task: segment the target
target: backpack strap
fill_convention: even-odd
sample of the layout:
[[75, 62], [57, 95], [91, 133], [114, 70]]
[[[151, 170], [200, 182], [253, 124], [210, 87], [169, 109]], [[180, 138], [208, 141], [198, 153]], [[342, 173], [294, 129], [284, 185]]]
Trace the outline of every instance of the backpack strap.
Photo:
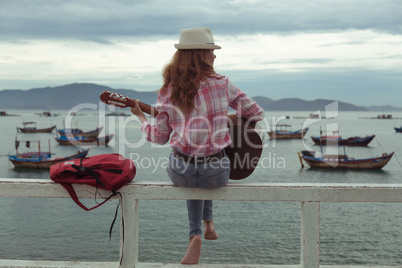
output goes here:
[[70, 196], [77, 205], [86, 211], [89, 211], [94, 209], [102, 205], [106, 202], [112, 197], [117, 194], [114, 192], [102, 202], [91, 208], [87, 208], [84, 204], [81, 203], [73, 187], [70, 183], [66, 183], [62, 182], [60, 184], [67, 190], [70, 195]]
[[[114, 224], [117, 218], [119, 207], [121, 203], [122, 196], [120, 192], [115, 192], [115, 191], [101, 203], [91, 208], [88, 208], [79, 201], [78, 196], [77, 196], [75, 191], [71, 184], [62, 182], [63, 183], [60, 183], [68, 192], [75, 203], [79, 206], [86, 211], [89, 211], [94, 209], [102, 205], [109, 200], [114, 196], [116, 195], [120, 195], [119, 203], [116, 209], [115, 215], [109, 231], [109, 238], [111, 241], [112, 232]], [[124, 228], [125, 230], [124, 223], [124, 219], [123, 214], [121, 215], [122, 219], [122, 226], [123, 236], [122, 245], [124, 248]], [[123, 253], [120, 259], [120, 265], [121, 265], [123, 258]]]

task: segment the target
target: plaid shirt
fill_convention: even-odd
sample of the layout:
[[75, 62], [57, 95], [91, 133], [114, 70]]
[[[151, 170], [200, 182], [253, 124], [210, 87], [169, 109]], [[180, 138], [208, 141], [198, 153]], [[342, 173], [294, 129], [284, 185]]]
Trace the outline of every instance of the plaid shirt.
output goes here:
[[171, 89], [169, 86], [165, 93], [159, 93], [156, 106], [159, 113], [155, 119], [155, 124], [152, 124], [148, 121], [144, 122], [141, 129], [146, 135], [146, 139], [151, 142], [161, 144], [166, 144], [169, 140], [171, 133], [173, 132], [170, 142], [171, 147], [189, 156], [207, 156], [218, 152], [231, 144], [231, 140], [229, 132], [227, 115], [229, 107], [237, 110], [236, 115], [257, 121], [262, 120], [264, 116], [264, 111], [260, 106], [226, 78], [208, 78], [200, 83], [200, 87], [194, 99], [194, 105], [196, 109], [193, 109], [191, 113], [185, 116], [169, 99]]

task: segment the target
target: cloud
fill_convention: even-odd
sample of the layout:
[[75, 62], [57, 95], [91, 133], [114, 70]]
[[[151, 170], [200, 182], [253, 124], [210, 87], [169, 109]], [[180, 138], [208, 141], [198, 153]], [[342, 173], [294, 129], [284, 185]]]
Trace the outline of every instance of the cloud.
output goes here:
[[313, 100], [321, 98], [332, 100], [337, 100], [363, 106], [380, 105], [392, 105], [396, 107], [401, 107], [399, 100], [402, 98], [402, 93], [399, 86], [402, 84], [402, 79], [399, 72], [372, 70], [340, 69], [313, 69], [308, 72], [302, 73], [284, 73], [276, 70], [254, 71], [229, 71], [226, 73], [236, 85], [252, 96], [265, 96], [277, 100], [285, 98], [300, 98], [306, 100]]
[[[330, 69], [339, 68], [374, 69], [383, 69], [402, 68], [402, 62], [399, 43], [402, 44], [402, 36], [359, 30], [331, 33], [300, 33], [292, 35], [257, 34], [251, 35], [217, 35], [215, 41], [224, 49], [216, 51], [217, 59], [215, 64], [217, 70], [277, 70], [283, 72], [303, 72], [316, 68]], [[155, 37], [147, 39], [136, 37], [122, 39], [118, 38], [110, 38], [103, 42], [95, 42], [79, 40], [33, 40], [21, 42], [0, 43], [2, 50], [10, 52], [0, 58], [4, 72], [11, 66], [28, 69], [36, 64], [49, 67], [48, 73], [53, 75], [57, 72], [64, 73], [80, 72], [95, 73], [110, 71], [125, 73], [133, 73], [160, 72], [161, 68], [168, 62], [175, 51], [173, 45], [178, 40], [164, 36]]]
[[[397, 44], [402, 44], [402, 36], [375, 32], [370, 30], [360, 31], [356, 30], [326, 33], [301, 33], [290, 35], [275, 35], [271, 34], [263, 35], [241, 35], [234, 37], [228, 36], [220, 37], [221, 44], [224, 50], [216, 52], [218, 59], [216, 63], [218, 67], [229, 70], [237, 69], [242, 70], [249, 70], [272, 69], [287, 72], [304, 72], [315, 68], [332, 69], [336, 68], [377, 69], [390, 69], [397, 68], [402, 69], [402, 62], [399, 57], [400, 53], [400, 46]], [[219, 57], [220, 53], [224, 55], [224, 59], [220, 62]]]
[[402, 3], [398, 0], [389, 0], [385, 1], [375, 0], [342, 0], [334, 1], [330, 0], [310, 1], [299, 0], [287, 1], [278, 0], [244, 1], [215, 1], [211, 0], [203, 1], [172, 1], [168, 2], [163, 0], [141, 1], [75, 0], [66, 1], [32, 0], [2, 0], [0, 14], [2, 21], [0, 25], [0, 31], [4, 37], [11, 39], [36, 38], [70, 38], [95, 40], [110, 36], [177, 35], [179, 29], [204, 26], [212, 27], [217, 34], [244, 34], [278, 32], [313, 31], [327, 31], [353, 29], [369, 29], [400, 34], [402, 30], [401, 25]]
[[[180, 29], [204, 26], [212, 28], [216, 43], [224, 48], [216, 52], [217, 58], [215, 65], [217, 71], [230, 77], [249, 91], [250, 95], [266, 95], [279, 98], [297, 96], [302, 87], [305, 98], [337, 96], [356, 99], [357, 104], [370, 100], [375, 95], [374, 85], [390, 92], [388, 103], [397, 103], [396, 96], [402, 97], [396, 90], [401, 81], [396, 74], [402, 71], [402, 57], [400, 51], [402, 40], [402, 2], [398, 0], [320, 0], [314, 1], [294, 0], [290, 1], [274, 0], [221, 0], [168, 1], [160, 0], [138, 1], [128, 0], [74, 0], [64, 1], [42, 0], [0, 0], [0, 77], [0, 89], [54, 86], [76, 82], [92, 82], [118, 88], [130, 88], [138, 90], [154, 90], [160, 87], [162, 67], [169, 61], [175, 50], [172, 44], [177, 43]], [[263, 94], [267, 88], [275, 90]], [[364, 95], [369, 90], [372, 94]]]

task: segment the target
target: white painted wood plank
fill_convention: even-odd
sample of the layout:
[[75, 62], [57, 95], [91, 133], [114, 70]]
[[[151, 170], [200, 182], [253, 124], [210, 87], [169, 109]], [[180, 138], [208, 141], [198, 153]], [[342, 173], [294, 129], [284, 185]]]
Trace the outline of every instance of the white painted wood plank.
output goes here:
[[54, 261], [20, 260], [0, 260], [0, 268], [48, 268], [52, 267], [63, 268], [72, 268], [70, 267], [79, 268], [118, 268], [118, 262], [88, 262], [66, 261]]
[[[120, 256], [122, 262], [121, 267], [137, 267], [138, 261], [138, 251], [139, 229], [139, 199], [129, 198], [125, 195], [122, 195], [122, 201], [121, 218], [124, 214], [124, 220], [125, 221], [121, 220], [120, 235]], [[124, 221], [124, 228], [122, 225]], [[123, 241], [123, 237], [124, 235], [124, 243]]]
[[[402, 184], [307, 184], [263, 183], [229, 182], [228, 186], [213, 190], [193, 189], [176, 187], [170, 182], [144, 182], [136, 181], [128, 184], [119, 191], [125, 194], [131, 195], [141, 200], [170, 200], [203, 199], [235, 201], [288, 201], [303, 202], [307, 201], [330, 202], [402, 202]], [[53, 182], [49, 179], [0, 179], [0, 196], [11, 197], [42, 197], [65, 198], [69, 196], [66, 190], [58, 184]], [[95, 188], [87, 185], [82, 185], [74, 184], [77, 194], [81, 198], [93, 198], [94, 194]], [[108, 191], [101, 191], [101, 194], [107, 195]]]
[[319, 263], [320, 228], [320, 202], [302, 202], [301, 207], [301, 260], [300, 264], [301, 268], [317, 268], [320, 266]]
[[[301, 228], [303, 245], [301, 265], [305, 267], [356, 268], [368, 267], [366, 266], [319, 266], [319, 202], [402, 202], [402, 184], [335, 184], [261, 183], [231, 182], [226, 186], [219, 189], [211, 190], [193, 189], [176, 187], [170, 182], [149, 182], [133, 181], [119, 191], [125, 196], [124, 201], [125, 233], [125, 242], [129, 244], [121, 249], [128, 261], [121, 267], [138, 268], [169, 267], [184, 267], [179, 264], [150, 264], [138, 263], [138, 200], [162, 200], [204, 199], [236, 201], [293, 201], [302, 203], [302, 221]], [[63, 187], [49, 179], [16, 179], [0, 178], [0, 196], [7, 197], [69, 198], [69, 194]], [[119, 263], [67, 262], [26, 261], [0, 260], [0, 267], [97, 267], [101, 268], [118, 267]], [[232, 265], [212, 264], [199, 264], [191, 267], [274, 267], [289, 268], [300, 267], [300, 265], [248, 265], [236, 264]], [[95, 188], [89, 185], [74, 185], [79, 198], [94, 198]], [[401, 266], [376, 266], [375, 268], [401, 267]], [[108, 191], [101, 191], [101, 195], [107, 195]]]
[[[48, 268], [52, 267], [63, 268], [118, 268], [119, 266], [117, 262], [86, 262], [52, 261], [40, 261], [18, 260], [0, 260], [0, 268]], [[196, 265], [191, 265], [191, 268], [300, 268], [300, 265], [258, 265], [236, 264], [198, 264]], [[177, 268], [190, 267], [187, 265], [176, 264], [156, 263], [138, 263], [138, 267], [134, 268]], [[402, 268], [402, 266], [343, 266], [321, 265], [320, 268]]]
[[197, 268], [300, 268], [300, 266], [298, 265], [258, 265], [236, 264], [205, 264], [189, 265], [173, 264], [151, 263], [140, 263], [138, 267], [134, 267], [137, 268], [182, 268], [186, 267]]

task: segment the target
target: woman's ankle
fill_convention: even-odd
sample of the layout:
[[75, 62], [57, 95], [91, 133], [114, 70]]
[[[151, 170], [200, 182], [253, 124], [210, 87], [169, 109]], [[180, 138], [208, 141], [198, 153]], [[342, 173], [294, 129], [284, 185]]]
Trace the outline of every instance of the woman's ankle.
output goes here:
[[199, 261], [200, 256], [201, 252], [201, 248], [202, 240], [200, 235], [193, 236], [195, 237], [190, 238], [189, 242], [188, 249], [185, 256], [183, 258], [180, 263], [183, 264], [197, 264]]
[[216, 240], [218, 238], [218, 234], [217, 236], [213, 222], [213, 220], [207, 220], [205, 221], [204, 222], [205, 229], [204, 232], [204, 238], [207, 240]]

